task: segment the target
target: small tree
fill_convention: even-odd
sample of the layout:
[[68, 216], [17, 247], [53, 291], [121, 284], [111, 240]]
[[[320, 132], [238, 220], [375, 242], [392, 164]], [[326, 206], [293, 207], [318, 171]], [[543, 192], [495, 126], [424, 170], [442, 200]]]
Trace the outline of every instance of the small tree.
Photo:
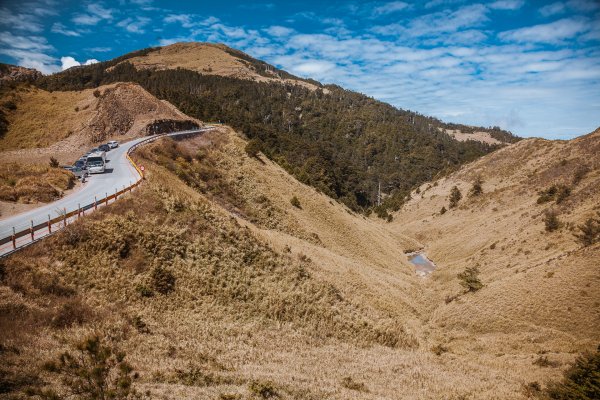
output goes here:
[[49, 164], [51, 168], [57, 168], [59, 166], [59, 162], [56, 158], [52, 157], [50, 157], [50, 159]]
[[584, 224], [577, 226], [580, 232], [575, 234], [575, 236], [580, 243], [584, 246], [589, 246], [599, 241], [600, 241], [600, 211], [598, 214], [598, 218], [591, 217], [586, 220]]
[[549, 232], [552, 232], [556, 230], [560, 227], [560, 222], [558, 218], [558, 213], [554, 210], [550, 209], [545, 212], [544, 216], [545, 230]]
[[[131, 385], [137, 376], [133, 369], [125, 360], [125, 353], [117, 351], [111, 347], [104, 345], [98, 336], [92, 336], [77, 344], [75, 354], [66, 351], [60, 355], [57, 360], [51, 361], [44, 364], [44, 370], [48, 372], [59, 376], [65, 392], [63, 397], [68, 398], [72, 397], [84, 399], [130, 399], [136, 394]], [[53, 389], [41, 391], [37, 394], [44, 399], [54, 399], [63, 398]]]
[[451, 190], [451, 192], [449, 198], [449, 208], [455, 208], [458, 204], [458, 203], [462, 198], [462, 194], [456, 185]]
[[484, 192], [482, 188], [483, 182], [482, 178], [478, 176], [473, 183], [473, 185], [471, 189], [469, 194], [471, 197], [480, 195]]
[[477, 267], [467, 267], [464, 272], [458, 274], [457, 276], [460, 280], [460, 285], [464, 287], [467, 292], [476, 292], [484, 286], [479, 279], [478, 275], [479, 271]]
[[301, 209], [302, 208], [299, 200], [296, 196], [294, 196], [290, 199], [290, 203], [295, 207], [299, 209]]
[[255, 138], [250, 140], [245, 147], [245, 151], [248, 156], [252, 158], [257, 158], [258, 154], [261, 150], [262, 146], [262, 142], [258, 139]]

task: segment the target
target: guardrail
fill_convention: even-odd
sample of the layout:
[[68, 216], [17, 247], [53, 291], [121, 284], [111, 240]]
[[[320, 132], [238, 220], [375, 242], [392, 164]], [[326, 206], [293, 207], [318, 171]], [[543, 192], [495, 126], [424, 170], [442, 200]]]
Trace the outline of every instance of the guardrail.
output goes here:
[[[139, 147], [154, 141], [163, 137], [176, 136], [186, 138], [215, 128], [210, 126], [199, 129], [179, 132], [175, 132], [152, 136], [141, 141], [132, 146], [127, 151], [126, 157], [139, 174], [139, 178], [133, 183], [126, 187], [100, 199], [95, 198], [93, 202], [68, 212], [64, 208], [62, 213], [57, 217], [53, 218], [48, 217], [47, 221], [34, 225], [32, 220], [29, 228], [16, 232], [13, 227], [13, 234], [0, 239], [0, 246], [5, 245], [12, 242], [12, 250], [3, 254], [0, 254], [0, 258], [4, 257], [49, 235], [65, 227], [69, 224], [69, 220], [76, 216], [78, 218], [85, 215], [85, 212], [91, 209], [96, 210], [99, 206], [108, 205], [111, 200], [116, 201], [119, 196], [131, 191], [142, 183], [144, 177], [144, 173], [129, 155]], [[23, 237], [29, 237], [30, 241], [20, 244], [16, 243]], [[36, 232], [42, 230], [48, 230], [40, 237], [36, 238]]]

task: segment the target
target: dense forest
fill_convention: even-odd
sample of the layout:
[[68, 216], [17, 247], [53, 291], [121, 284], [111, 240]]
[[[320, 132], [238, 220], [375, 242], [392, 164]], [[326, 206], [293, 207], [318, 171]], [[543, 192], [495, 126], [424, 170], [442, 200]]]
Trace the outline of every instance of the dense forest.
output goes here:
[[[78, 90], [121, 81], [136, 82], [158, 98], [167, 100], [189, 115], [205, 121], [223, 122], [246, 134], [266, 156], [276, 161], [300, 180], [343, 202], [354, 210], [370, 210], [376, 205], [379, 184], [384, 195], [383, 205], [375, 210], [381, 215], [388, 209], [397, 209], [415, 186], [458, 167], [498, 148], [474, 141], [457, 142], [438, 128], [453, 128], [450, 124], [412, 112], [395, 108], [390, 105], [334, 85], [320, 85], [318, 90], [310, 90], [299, 85], [279, 83], [268, 83], [202, 74], [185, 69], [167, 70], [138, 70], [125, 60], [129, 57], [142, 55], [152, 50], [151, 48], [107, 62], [75, 68], [37, 80], [36, 85], [47, 90]], [[493, 128], [476, 128], [480, 130], [494, 131], [494, 136], [505, 142], [511, 142], [518, 139], [508, 132]], [[246, 56], [249, 66], [258, 69], [258, 61]]]

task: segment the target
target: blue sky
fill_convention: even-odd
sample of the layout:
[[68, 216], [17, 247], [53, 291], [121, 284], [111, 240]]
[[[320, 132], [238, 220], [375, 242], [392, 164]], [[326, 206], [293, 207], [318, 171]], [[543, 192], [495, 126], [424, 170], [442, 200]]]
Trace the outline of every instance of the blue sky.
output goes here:
[[600, 126], [600, 0], [535, 1], [515, 0], [494, 0], [471, 2], [458, 0], [404, 1], [209, 1], [189, 1], [133, 0], [87, 2], [58, 0], [24, 1], [0, 0], [0, 61], [36, 68], [47, 74], [75, 65], [109, 59], [137, 49], [183, 41], [223, 42], [297, 75], [340, 85], [401, 107], [453, 122], [487, 126], [498, 125], [520, 135], [568, 139], [591, 131]]

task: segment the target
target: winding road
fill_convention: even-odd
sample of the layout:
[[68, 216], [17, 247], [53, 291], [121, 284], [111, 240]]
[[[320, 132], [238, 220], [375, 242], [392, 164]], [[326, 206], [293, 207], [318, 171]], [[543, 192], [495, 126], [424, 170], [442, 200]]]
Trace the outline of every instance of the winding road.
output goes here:
[[[82, 187], [78, 190], [56, 201], [22, 213], [0, 220], [0, 239], [12, 236], [14, 232], [22, 231], [36, 225], [47, 222], [51, 218], [62, 216], [65, 210], [69, 212], [93, 203], [97, 200], [104, 198], [131, 185], [142, 179], [140, 174], [127, 158], [128, 152], [143, 142], [147, 143], [166, 136], [175, 136], [196, 134], [216, 129], [212, 126], [208, 126], [198, 129], [144, 137], [124, 143], [117, 148], [107, 152], [107, 166], [105, 174], [95, 174], [88, 177]], [[0, 255], [13, 251], [13, 242], [0, 246]], [[30, 235], [20, 239], [16, 245], [17, 249], [32, 242]], [[48, 234], [49, 230], [41, 233], [36, 232], [34, 239], [36, 240]], [[60, 228], [57, 223], [56, 229]]]

